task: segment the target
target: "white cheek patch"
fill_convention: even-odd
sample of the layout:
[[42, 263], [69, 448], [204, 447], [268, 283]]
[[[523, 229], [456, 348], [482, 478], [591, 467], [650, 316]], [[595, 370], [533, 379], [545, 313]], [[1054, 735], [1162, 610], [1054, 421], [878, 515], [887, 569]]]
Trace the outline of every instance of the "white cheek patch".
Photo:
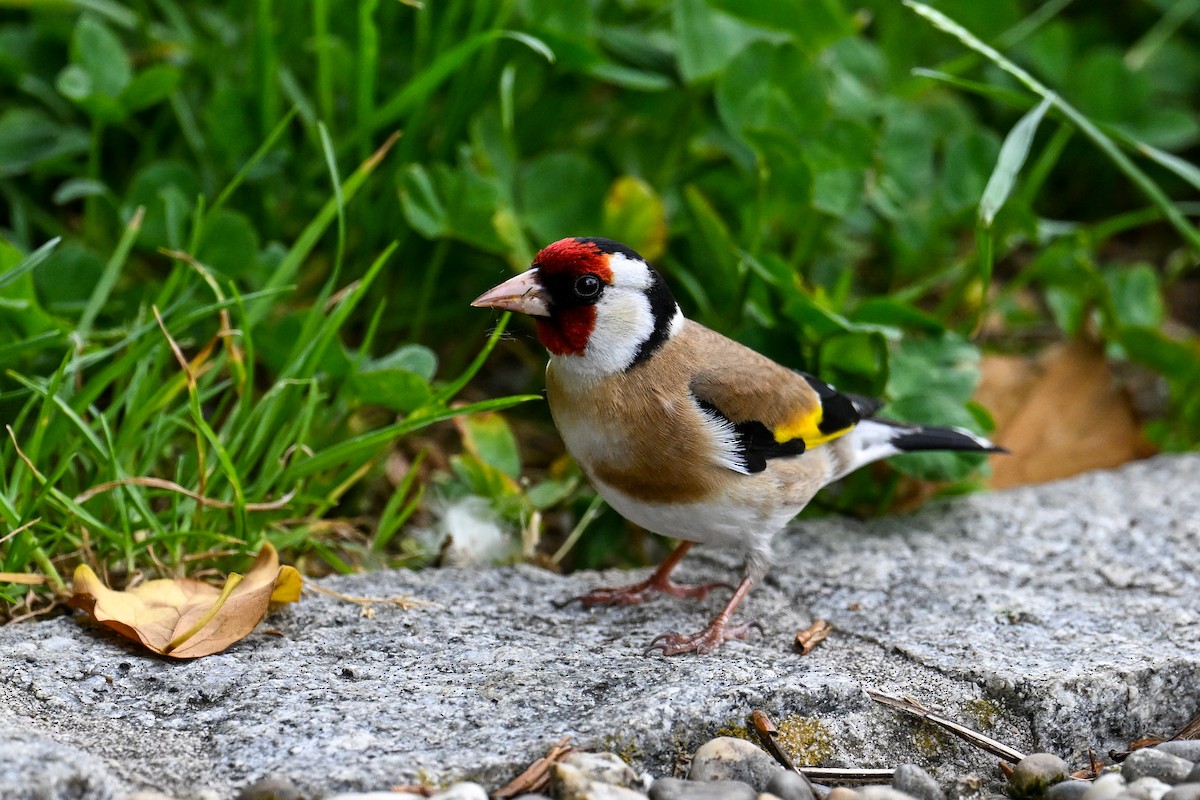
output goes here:
[[571, 367], [602, 374], [614, 373], [626, 369], [634, 360], [642, 343], [654, 332], [654, 321], [649, 302], [645, 295], [639, 291], [618, 288], [615, 284], [607, 288], [600, 301], [596, 304], [597, 320], [584, 353], [571, 362]]
[[607, 263], [613, 274], [612, 287], [640, 291], [644, 291], [650, 287], [651, 281], [650, 273], [645, 263], [630, 258], [621, 253], [609, 254]]

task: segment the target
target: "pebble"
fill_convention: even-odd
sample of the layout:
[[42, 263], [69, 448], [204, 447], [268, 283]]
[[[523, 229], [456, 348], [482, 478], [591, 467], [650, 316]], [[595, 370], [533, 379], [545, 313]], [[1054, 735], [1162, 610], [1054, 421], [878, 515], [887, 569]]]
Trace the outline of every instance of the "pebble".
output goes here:
[[1194, 766], [1193, 762], [1157, 748], [1143, 748], [1130, 753], [1122, 764], [1121, 775], [1130, 783], [1142, 778], [1154, 778], [1167, 784], [1178, 784], [1187, 779]]
[[[592, 779], [583, 769], [568, 763], [556, 763], [551, 770], [551, 794], [559, 800], [644, 800], [646, 795], [640, 791]], [[486, 800], [486, 795], [481, 799]]]
[[1126, 782], [1120, 773], [1110, 772], [1102, 775], [1095, 780], [1083, 796], [1083, 800], [1108, 800], [1124, 792]]
[[1152, 748], [1155, 750], [1165, 752], [1178, 757], [1186, 759], [1192, 762], [1200, 762], [1200, 740], [1192, 739], [1194, 740], [1171, 740], [1162, 742]]
[[861, 788], [856, 791], [857, 800], [913, 800], [912, 796], [889, 786], [875, 785], [869, 785]]
[[1171, 787], [1165, 782], [1154, 777], [1142, 777], [1127, 783], [1124, 794], [1140, 800], [1160, 800]]
[[1197, 763], [1185, 780], [1184, 783], [1200, 783], [1200, 763]]
[[1061, 758], [1051, 753], [1034, 753], [1027, 756], [1016, 764], [1009, 778], [1013, 795], [1019, 797], [1039, 797], [1045, 794], [1048, 787], [1064, 780], [1069, 776], [1070, 770], [1069, 765]]
[[1090, 790], [1091, 786], [1090, 782], [1082, 780], [1065, 780], [1050, 787], [1046, 793], [1047, 800], [1082, 800], [1083, 796]]
[[614, 753], [606, 752], [597, 753], [583, 752], [575, 752], [566, 758], [564, 763], [577, 768], [592, 780], [628, 788], [640, 786], [640, 782], [634, 770]]
[[951, 800], [966, 800], [980, 797], [983, 784], [982, 779], [977, 775], [970, 773], [959, 778], [953, 785], [948, 793]]
[[514, 800], [553, 800], [548, 795], [527, 793], [518, 796], [512, 799]]
[[298, 787], [289, 779], [277, 777], [265, 777], [243, 787], [237, 795], [237, 800], [300, 800], [301, 793]]
[[744, 782], [727, 780], [698, 781], [673, 778], [661, 778], [653, 783], [649, 792], [649, 800], [757, 800], [758, 795], [754, 788]]
[[946, 800], [945, 794], [935, 780], [922, 768], [914, 764], [901, 764], [895, 768], [891, 786], [896, 789], [920, 800]]
[[771, 780], [782, 768], [764, 751], [746, 740], [730, 737], [719, 737], [702, 745], [694, 754], [688, 776], [692, 781], [732, 780], [749, 784], [757, 790], [765, 790]]
[[815, 800], [813, 790], [806, 779], [795, 772], [785, 769], [778, 772], [770, 779], [765, 788], [765, 792], [776, 796], [781, 800]]
[[169, 796], [155, 791], [140, 791], [130, 794], [122, 795], [120, 800], [175, 800]]
[[1180, 784], [1175, 786], [1163, 796], [1162, 800], [1200, 800], [1200, 782], [1191, 782]]
[[834, 787], [827, 796], [827, 800], [858, 800], [859, 795], [855, 790], [844, 787]]

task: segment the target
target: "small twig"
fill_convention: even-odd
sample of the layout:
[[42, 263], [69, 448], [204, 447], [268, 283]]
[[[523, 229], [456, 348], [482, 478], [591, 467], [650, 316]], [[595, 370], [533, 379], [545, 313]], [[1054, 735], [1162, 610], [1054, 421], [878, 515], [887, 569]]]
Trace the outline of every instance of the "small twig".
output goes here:
[[1019, 751], [969, 728], [932, 712], [912, 698], [897, 698], [876, 690], [867, 689], [867, 693], [877, 702], [895, 709], [917, 716], [945, 729], [970, 743], [999, 757], [1016, 763], [1026, 756]]
[[[230, 509], [235, 507], [234, 503], [205, 497], [169, 480], [146, 476], [138, 476], [105, 482], [89, 488], [74, 498], [74, 502], [81, 504], [99, 494], [127, 485], [135, 485], [161, 489], [182, 494], [204, 506], [221, 509]], [[278, 510], [287, 506], [296, 495], [298, 490], [294, 489], [276, 500], [264, 503], [248, 503], [243, 506], [246, 511], [261, 511]]]
[[2, 544], [15, 536], [41, 522], [42, 518], [40, 517], [36, 517], [15, 528], [11, 531], [0, 538], [0, 544]]
[[822, 784], [887, 784], [893, 780], [895, 770], [891, 768], [832, 768], [804, 767], [799, 770], [803, 776], [809, 780]]
[[431, 603], [406, 596], [396, 596], [385, 598], [378, 598], [362, 597], [347, 595], [316, 584], [310, 580], [304, 583], [306, 588], [334, 597], [340, 600], [358, 605], [367, 608], [376, 604], [387, 604], [394, 605], [405, 611], [412, 610], [416, 608], [429, 606]]
[[813, 621], [809, 627], [796, 634], [793, 647], [800, 655], [808, 655], [819, 643], [827, 638], [833, 629], [831, 624], [824, 620], [819, 619]]
[[548, 785], [550, 768], [556, 763], [565, 758], [574, 749], [568, 744], [570, 737], [566, 736], [549, 749], [546, 755], [538, 759], [518, 776], [505, 786], [493, 793], [492, 797], [504, 800], [522, 794], [539, 792]]

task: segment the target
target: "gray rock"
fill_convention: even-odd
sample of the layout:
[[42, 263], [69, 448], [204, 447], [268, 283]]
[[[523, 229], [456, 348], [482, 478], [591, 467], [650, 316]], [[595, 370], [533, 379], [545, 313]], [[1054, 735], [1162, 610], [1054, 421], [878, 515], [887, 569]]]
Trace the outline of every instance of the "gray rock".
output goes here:
[[753, 787], [743, 782], [726, 780], [700, 781], [671, 778], [660, 778], [651, 785], [649, 793], [650, 800], [757, 800], [757, 794]]
[[1172, 755], [1194, 762], [1200, 762], [1200, 739], [1192, 739], [1188, 740], [1171, 740], [1162, 742], [1154, 746], [1155, 750], [1166, 752]]
[[1069, 766], [1062, 758], [1050, 753], [1032, 753], [1016, 764], [1009, 779], [1013, 795], [1017, 797], [1041, 797], [1049, 786], [1065, 780], [1070, 772]]
[[637, 786], [639, 782], [637, 775], [629, 766], [616, 755], [612, 753], [594, 753], [577, 751], [568, 756], [563, 762], [580, 770], [586, 776], [592, 780], [628, 788]]
[[301, 800], [302, 794], [293, 782], [285, 778], [267, 777], [254, 782], [244, 787], [237, 795], [237, 800]]
[[733, 737], [719, 737], [706, 743], [694, 752], [687, 778], [693, 781], [705, 781], [728, 780], [745, 782], [760, 791], [765, 789], [782, 767], [766, 752], [748, 741]]
[[1197, 763], [1185, 780], [1184, 783], [1200, 783], [1200, 763]]
[[756, 800], [783, 800], [779, 796], [772, 793], [766, 792], [762, 792], [757, 795]]
[[1178, 784], [1163, 795], [1162, 800], [1200, 800], [1200, 782]]
[[1101, 775], [1095, 780], [1083, 796], [1083, 800], [1109, 800], [1121, 794], [1125, 791], [1126, 784], [1125, 780], [1119, 772], [1109, 772]]
[[[1200, 675], [1199, 573], [1183, 554], [1200, 551], [1200, 494], [1194, 490], [1200, 455], [1166, 456], [1053, 484], [953, 499], [915, 515], [864, 522], [844, 519], [804, 520], [776, 541], [776, 566], [744, 603], [737, 619], [761, 621], [766, 633], [703, 657], [643, 658], [648, 640], [667, 630], [696, 631], [724, 598], [698, 603], [668, 597], [637, 607], [586, 610], [549, 604], [602, 585], [643, 578], [647, 571], [557, 575], [531, 567], [381, 572], [321, 580], [345, 594], [376, 597], [413, 596], [430, 604], [410, 611], [381, 603], [369, 619], [354, 605], [314, 593], [269, 619], [262, 629], [222, 654], [183, 663], [147, 656], [103, 629], [67, 617], [0, 628], [0, 728], [54, 740], [75, 753], [71, 769], [106, 776], [111, 793], [189, 786], [199, 776], [224, 799], [265, 775], [291, 779], [309, 798], [407, 783], [473, 780], [491, 789], [506, 784], [565, 735], [578, 747], [628, 754], [635, 771], [670, 776], [677, 758], [761, 708], [783, 729], [790, 719], [806, 752], [789, 745], [793, 759], [836, 766], [920, 763], [944, 786], [972, 770], [994, 782], [996, 760], [978, 749], [950, 744], [932, 758], [916, 746], [910, 721], [869, 700], [863, 687], [911, 695], [1026, 752], [1046, 748], [1082, 765], [1089, 744], [1101, 752], [1122, 747], [1148, 730], [1178, 730], [1196, 711], [1178, 698]], [[682, 564], [679, 581], [736, 580], [737, 555], [701, 546]], [[833, 637], [810, 657], [790, 652], [793, 636], [816, 617], [832, 623]], [[1081, 552], [1106, 554], [1095, 569], [1079, 569]], [[14, 768], [0, 759], [0, 776]]]
[[[7, 800], [112, 800], [117, 789], [117, 783], [103, 761], [75, 748], [30, 735], [25, 726], [3, 725], [5, 739], [0, 740], [0, 796]], [[0, 669], [0, 674], [8, 676], [6, 670]]]
[[922, 768], [914, 764], [901, 764], [895, 768], [892, 783], [892, 788], [922, 800], [946, 800], [945, 794], [934, 779]]
[[809, 782], [802, 776], [789, 770], [784, 769], [779, 771], [771, 777], [765, 788], [766, 792], [775, 795], [782, 800], [814, 800], [814, 792]]
[[514, 800], [553, 800], [548, 795], [527, 793], [518, 796], [512, 799]]
[[1083, 780], [1065, 780], [1049, 787], [1046, 792], [1046, 797], [1050, 800], [1081, 800], [1091, 787], [1091, 782]]
[[1121, 772], [1127, 783], [1131, 783], [1139, 779], [1148, 777], [1155, 778], [1167, 784], [1176, 784], [1184, 782], [1194, 766], [1193, 762], [1156, 748], [1143, 748], [1130, 753], [1122, 763]]
[[829, 793], [828, 800], [859, 800], [860, 796], [857, 790], [846, 787], [833, 787]]
[[1129, 782], [1127, 775], [1127, 784], [1123, 794], [1134, 800], [1160, 800], [1170, 789], [1170, 785], [1154, 777], [1141, 777]]
[[139, 791], [120, 796], [120, 800], [176, 800], [173, 797], [156, 791]]

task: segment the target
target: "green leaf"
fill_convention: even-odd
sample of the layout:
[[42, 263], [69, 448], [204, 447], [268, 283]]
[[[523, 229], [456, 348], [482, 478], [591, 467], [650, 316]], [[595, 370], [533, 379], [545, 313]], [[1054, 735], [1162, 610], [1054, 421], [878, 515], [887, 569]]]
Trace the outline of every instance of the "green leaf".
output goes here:
[[1118, 340], [1130, 358], [1155, 370], [1174, 381], [1184, 382], [1200, 378], [1200, 340], [1194, 337], [1185, 341], [1170, 338], [1157, 329], [1131, 327], [1120, 330], [1117, 335]]
[[196, 255], [199, 260], [229, 277], [242, 277], [255, 274], [259, 259], [260, 242], [258, 234], [252, 222], [245, 214], [223, 208], [205, 218], [203, 232]]
[[179, 86], [182, 76], [180, 70], [173, 66], [161, 64], [152, 66], [138, 74], [119, 96], [124, 107], [131, 111], [138, 111], [162, 102]]
[[1103, 277], [1109, 291], [1113, 310], [1116, 315], [1115, 323], [1123, 327], [1154, 328], [1161, 324], [1165, 316], [1165, 311], [1158, 274], [1150, 265], [1141, 264], [1132, 267], [1113, 269], [1104, 272]]
[[455, 169], [438, 163], [427, 169], [423, 164], [411, 164], [400, 173], [400, 197], [402, 210], [408, 223], [423, 236], [430, 239], [450, 238], [466, 242], [489, 252], [503, 255], [508, 249], [493, 225], [500, 205], [500, 196], [495, 186], [472, 170], [465, 168]]
[[601, 228], [605, 235], [630, 246], [648, 260], [654, 263], [665, 250], [667, 235], [666, 213], [662, 200], [646, 181], [632, 176], [621, 176], [612, 183], [604, 200]]
[[130, 61], [118, 37], [102, 22], [91, 14], [82, 14], [75, 27], [71, 42], [71, 60], [83, 69], [91, 80], [91, 93], [101, 94], [113, 98], [119, 96], [132, 79], [132, 69]]
[[406, 344], [389, 354], [371, 362], [369, 369], [396, 369], [408, 371], [416, 374], [428, 381], [432, 380], [437, 366], [437, 358], [433, 351], [423, 345], [415, 344]]
[[769, 32], [747, 24], [730, 15], [712, 8], [702, 0], [674, 0], [672, 20], [678, 51], [679, 70], [686, 83], [693, 84], [715, 77], [750, 42], [771, 36]]
[[467, 416], [460, 419], [460, 428], [463, 434], [464, 448], [483, 462], [513, 479], [519, 478], [521, 471], [521, 459], [516, 439], [503, 416], [497, 412]]
[[750, 3], [743, 0], [709, 0], [710, 4], [724, 12], [760, 27], [787, 32], [792, 35], [794, 41], [812, 52], [818, 52], [840, 38], [854, 34], [854, 26], [850, 17], [837, 0], [756, 0]]
[[716, 102], [719, 115], [728, 127], [744, 139], [752, 132], [771, 132], [793, 137], [817, 130], [829, 113], [825, 78], [817, 66], [794, 46], [757, 42], [741, 53], [719, 77], [716, 89]]
[[1028, 155], [1034, 136], [1043, 117], [1053, 104], [1055, 97], [1049, 94], [1036, 107], [1026, 114], [1015, 124], [1002, 144], [995, 168], [986, 186], [979, 205], [979, 214], [982, 224], [987, 227], [991, 226], [996, 215], [1008, 198], [1015, 184], [1016, 178]]
[[347, 383], [351, 394], [359, 403], [382, 406], [397, 412], [408, 413], [424, 405], [432, 397], [432, 391], [427, 381], [422, 376], [406, 370], [385, 368], [354, 372]]
[[518, 208], [525, 222], [538, 240], [548, 243], [567, 236], [586, 235], [586, 231], [596, 229], [602, 217], [605, 190], [608, 183], [603, 170], [591, 159], [576, 151], [550, 153], [535, 159], [524, 166], [518, 179]]
[[36, 166], [86, 153], [90, 143], [90, 136], [82, 129], [56, 122], [39, 109], [11, 108], [0, 114], [0, 178], [24, 174]]
[[905, 338], [896, 345], [891, 357], [891, 372], [888, 383], [888, 397], [897, 400], [906, 398], [935, 395], [947, 398], [952, 403], [960, 406], [969, 399], [980, 378], [980, 357], [977, 348], [957, 335], [949, 334], [939, 337]]

